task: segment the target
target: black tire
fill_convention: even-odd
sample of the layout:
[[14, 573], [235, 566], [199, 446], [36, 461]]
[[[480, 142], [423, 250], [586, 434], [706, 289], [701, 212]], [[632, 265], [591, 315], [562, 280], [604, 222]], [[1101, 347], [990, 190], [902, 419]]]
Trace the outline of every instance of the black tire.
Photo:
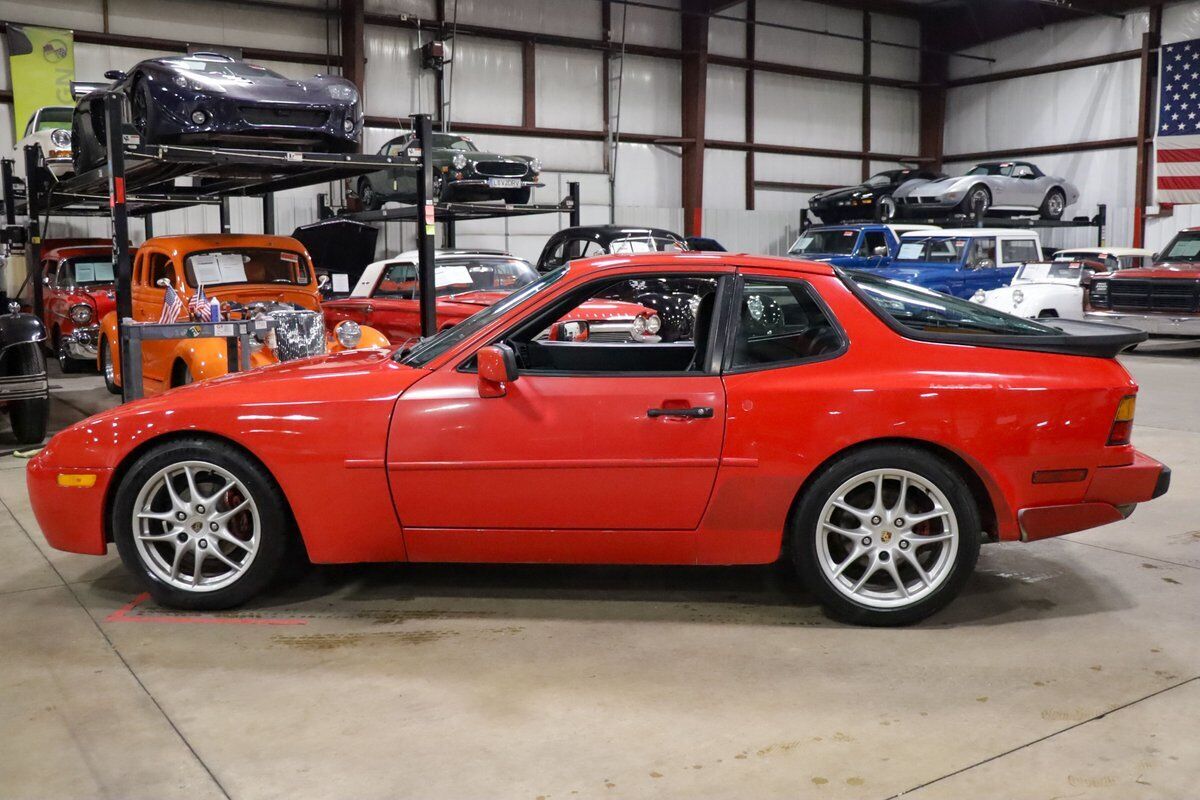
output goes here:
[[187, 364], [181, 361], [177, 361], [172, 368], [170, 388], [176, 388], [193, 383], [194, 379]]
[[[8, 412], [14, 438], [19, 444], [39, 444], [45, 439], [48, 424], [49, 410], [49, 397], [11, 401], [8, 405]], [[11, 376], [45, 374], [45, 360], [39, 344], [14, 347], [7, 359], [6, 374]]]
[[[110, 522], [118, 552], [127, 568], [134, 573], [158, 603], [168, 607], [191, 610], [220, 610], [240, 605], [266, 588], [279, 571], [287, 556], [292, 539], [290, 519], [282, 493], [263, 467], [239, 449], [224, 442], [198, 438], [183, 438], [164, 443], [141, 455], [122, 478], [114, 495]], [[244, 485], [258, 512], [261, 537], [253, 559], [243, 572], [227, 585], [208, 591], [198, 591], [178, 588], [165, 582], [146, 561], [134, 541], [133, 514], [139, 491], [162, 469], [188, 461], [206, 462], [228, 471]]]
[[85, 363], [71, 357], [67, 351], [65, 341], [62, 336], [60, 331], [56, 330], [54, 336], [54, 348], [56, 357], [61, 371], [65, 374], [70, 374], [84, 371]]
[[1050, 220], [1057, 220], [1061, 219], [1064, 213], [1066, 204], [1065, 195], [1062, 190], [1058, 188], [1054, 188], [1049, 191], [1040, 208], [1040, 215], [1043, 219]]
[[[807, 488], [789, 522], [790, 551], [799, 575], [830, 616], [847, 623], [872, 626], [898, 626], [911, 624], [926, 618], [941, 609], [959, 593], [975, 567], [982, 537], [979, 511], [967, 483], [949, 464], [919, 448], [905, 445], [887, 445], [858, 450], [829, 467]], [[938, 576], [936, 585], [924, 596], [910, 603], [887, 609], [870, 605], [851, 598], [846, 591], [836, 588], [819, 564], [818, 532], [821, 512], [843, 484], [865, 473], [885, 469], [912, 473], [939, 490], [949, 503], [957, 526], [957, 549]], [[889, 542], [893, 535], [887, 531], [876, 536], [881, 542]], [[885, 567], [861, 570], [872, 576]], [[896, 546], [907, 548], [901, 542], [902, 536], [896, 535]], [[899, 570], [902, 562], [897, 554], [894, 568]], [[862, 544], [876, 544], [870, 538], [863, 538]], [[914, 557], [922, 545], [918, 545], [910, 550]], [[884, 563], [884, 557], [879, 554], [877, 563]]]
[[131, 119], [140, 136], [142, 145], [150, 145], [159, 143], [160, 138], [158, 133], [155, 109], [156, 105], [148, 83], [144, 80], [139, 79], [134, 84], [130, 93]]
[[968, 215], [974, 215], [973, 218], [982, 218], [987, 216], [987, 212], [991, 205], [992, 199], [987, 187], [978, 183], [969, 190], [960, 205], [961, 210]]
[[104, 379], [106, 389], [111, 393], [115, 395], [122, 395], [122, 387], [115, 382], [115, 369], [112, 369], [112, 363], [110, 349], [107, 339], [102, 337], [99, 341], [99, 370]]
[[506, 190], [503, 194], [503, 199], [506, 204], [515, 205], [523, 205], [529, 203], [531, 195], [531, 187], [525, 187], [521, 189], [511, 190]]
[[363, 209], [367, 211], [375, 211], [382, 207], [382, 203], [379, 196], [375, 191], [368, 179], [364, 177], [359, 181], [358, 188], [358, 193]]

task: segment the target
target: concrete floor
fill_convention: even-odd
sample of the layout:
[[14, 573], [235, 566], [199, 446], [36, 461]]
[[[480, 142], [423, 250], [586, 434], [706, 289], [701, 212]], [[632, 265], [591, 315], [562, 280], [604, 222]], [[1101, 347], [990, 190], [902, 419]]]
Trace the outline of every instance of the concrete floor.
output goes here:
[[[118, 562], [48, 550], [29, 511], [20, 459], [0, 461], [0, 798], [520, 798], [951, 798], [1195, 798], [1200, 774], [1200, 526], [1193, 507], [1200, 483], [1200, 349], [1158, 348], [1123, 359], [1142, 384], [1135, 442], [1174, 468], [1173, 491], [1117, 525], [1040, 544], [988, 546], [964, 595], [931, 622], [905, 630], [856, 629], [829, 622], [797, 586], [773, 568], [748, 569], [368, 566], [314, 569], [299, 585], [234, 614], [173, 614], [145, 601]], [[58, 378], [56, 421], [108, 401], [95, 377]]]

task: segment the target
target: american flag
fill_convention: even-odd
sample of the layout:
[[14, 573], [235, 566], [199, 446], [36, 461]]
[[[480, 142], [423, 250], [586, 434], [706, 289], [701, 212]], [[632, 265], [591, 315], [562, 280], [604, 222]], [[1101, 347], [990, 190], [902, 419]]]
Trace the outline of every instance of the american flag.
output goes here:
[[197, 322], [212, 322], [211, 315], [211, 308], [208, 300], [205, 294], [203, 284], [200, 284], [196, 292], [192, 297], [189, 305], [190, 311]]
[[1200, 38], [1163, 45], [1160, 55], [1160, 93], [1155, 145], [1156, 155], [1157, 201], [1161, 204], [1200, 203]]
[[172, 286], [168, 285], [165, 292], [162, 311], [160, 315], [159, 324], [172, 324], [176, 322], [183, 309], [183, 303], [178, 294]]

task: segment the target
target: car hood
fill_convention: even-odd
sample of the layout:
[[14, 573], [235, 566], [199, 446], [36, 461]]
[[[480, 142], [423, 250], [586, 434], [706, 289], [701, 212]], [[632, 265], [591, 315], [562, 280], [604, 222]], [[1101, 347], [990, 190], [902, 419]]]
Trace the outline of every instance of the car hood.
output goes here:
[[471, 291], [443, 297], [438, 300], [439, 305], [453, 304], [476, 307], [485, 307], [490, 306], [508, 296], [511, 292], [497, 291]]
[[918, 190], [921, 195], [937, 194], [954, 190], [961, 187], [968, 179], [966, 175], [956, 177], [946, 177], [928, 181], [916, 179], [907, 182], [897, 189], [895, 196], [900, 197], [907, 196]]
[[812, 196], [809, 202], [834, 201], [842, 199], [848, 199], [856, 195], [869, 194], [875, 193], [877, 190], [869, 188], [864, 185], [858, 185], [849, 187], [841, 187], [824, 191]]
[[251, 77], [225, 77], [202, 75], [160, 63], [160, 68], [169, 75], [181, 74], [198, 81], [202, 86], [209, 87], [221, 97], [238, 101], [271, 102], [330, 105], [346, 104], [352, 101], [335, 99], [330, 93], [330, 86], [344, 86], [353, 88], [353, 84], [339, 76], [320, 75], [304, 80], [298, 80], [264, 74]]
[[113, 285], [102, 285], [79, 290], [70, 295], [70, 302], [88, 302], [95, 308], [97, 318], [101, 318], [116, 307], [115, 291]]
[[435, 158], [450, 160], [457, 154], [463, 154], [470, 162], [489, 161], [510, 161], [528, 163], [533, 160], [533, 156], [505, 154], [479, 151], [465, 151], [446, 148], [434, 150]]
[[244, 304], [255, 302], [269, 302], [274, 301], [295, 304], [313, 310], [319, 309], [319, 296], [315, 288], [294, 286], [282, 287], [278, 284], [237, 284], [228, 286], [205, 287], [206, 295], [211, 298], [215, 297], [224, 303], [232, 301]]
[[1200, 280], [1200, 264], [1188, 262], [1177, 263], [1161, 262], [1150, 267], [1122, 270], [1115, 273], [1105, 273], [1094, 276], [1098, 279], [1114, 279], [1118, 280], [1131, 279], [1163, 279], [1186, 280]]

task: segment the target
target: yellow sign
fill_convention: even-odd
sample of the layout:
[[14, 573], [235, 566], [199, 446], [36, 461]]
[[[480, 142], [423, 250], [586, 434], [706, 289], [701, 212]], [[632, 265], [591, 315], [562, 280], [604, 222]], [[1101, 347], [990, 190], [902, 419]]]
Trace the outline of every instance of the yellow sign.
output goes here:
[[74, 106], [70, 85], [75, 73], [73, 37], [72, 31], [10, 24], [7, 31], [13, 100], [13, 119], [16, 137], [21, 138], [26, 124], [37, 109], [46, 106]]

